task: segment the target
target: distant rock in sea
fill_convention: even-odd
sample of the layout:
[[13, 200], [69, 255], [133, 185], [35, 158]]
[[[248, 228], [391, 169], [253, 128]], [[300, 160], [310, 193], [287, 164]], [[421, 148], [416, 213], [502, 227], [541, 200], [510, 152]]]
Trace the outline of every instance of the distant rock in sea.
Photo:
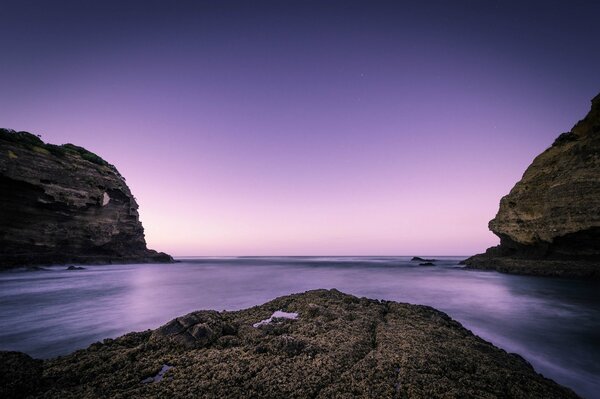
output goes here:
[[169, 262], [173, 259], [166, 254], [147, 249], [142, 225], [139, 219], [138, 206], [125, 181], [114, 166], [84, 148], [69, 144], [59, 146], [45, 143], [37, 136], [26, 132], [17, 132], [7, 129], [0, 129], [0, 269], [20, 266], [77, 263], [106, 263]]
[[438, 260], [434, 259], [428, 259], [416, 256], [414, 256], [411, 260], [411, 261], [426, 262], [435, 262]]
[[501, 201], [497, 215], [489, 224], [490, 230], [500, 238], [500, 245], [488, 249], [486, 253], [474, 256], [463, 262], [470, 268], [492, 269], [514, 273], [557, 276], [600, 278], [600, 94], [592, 100], [592, 110], [568, 132], [560, 135], [550, 147], [537, 157], [525, 172], [522, 178]]
[[66, 268], [66, 270], [86, 270], [84, 269], [86, 268], [82, 267], [71, 265]]
[[134, 398], [440, 398], [577, 398], [576, 394], [539, 374], [519, 355], [508, 353], [479, 338], [443, 313], [429, 307], [354, 297], [335, 290], [316, 290], [278, 298], [263, 305], [234, 312], [199, 311], [177, 318], [156, 330], [129, 334], [116, 339], [108, 339], [66, 356], [40, 362], [18, 353], [0, 352], [0, 364], [6, 384], [1, 387], [14, 395], [54, 398], [105, 397]]

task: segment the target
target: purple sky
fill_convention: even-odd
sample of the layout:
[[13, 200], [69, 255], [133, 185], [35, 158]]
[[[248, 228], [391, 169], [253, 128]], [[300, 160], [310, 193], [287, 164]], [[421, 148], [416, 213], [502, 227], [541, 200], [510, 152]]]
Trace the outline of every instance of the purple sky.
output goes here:
[[499, 199], [513, 187], [533, 158], [588, 112], [590, 99], [600, 91], [600, 51], [595, 33], [600, 2], [572, 2], [414, 1], [412, 6], [376, 1], [195, 1], [85, 2], [19, 1], [1, 3], [3, 26], [0, 41], [0, 126], [40, 134], [45, 141], [58, 144], [69, 142], [86, 147], [117, 166], [137, 198], [149, 246], [176, 255], [443, 255], [470, 255], [498, 242], [486, 225], [497, 211]]

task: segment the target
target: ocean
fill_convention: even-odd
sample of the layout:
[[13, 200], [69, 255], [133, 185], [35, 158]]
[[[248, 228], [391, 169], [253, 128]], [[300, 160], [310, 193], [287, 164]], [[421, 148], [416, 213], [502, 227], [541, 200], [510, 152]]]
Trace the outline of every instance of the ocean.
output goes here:
[[38, 359], [64, 355], [106, 338], [113, 338], [128, 332], [155, 328], [178, 316], [200, 309], [237, 310], [261, 304], [276, 297], [318, 288], [334, 288], [353, 295], [427, 305], [445, 312], [478, 335], [509, 352], [519, 353], [540, 372], [587, 398], [600, 398], [600, 282], [510, 275], [487, 271], [464, 270], [458, 263], [463, 257], [436, 257], [435, 266], [420, 266], [409, 257], [228, 257], [202, 258], [179, 258], [179, 264], [157, 264], [85, 266], [85, 270], [66, 271], [64, 267], [49, 267], [41, 271], [12, 270], [0, 272], [0, 349], [23, 351]]

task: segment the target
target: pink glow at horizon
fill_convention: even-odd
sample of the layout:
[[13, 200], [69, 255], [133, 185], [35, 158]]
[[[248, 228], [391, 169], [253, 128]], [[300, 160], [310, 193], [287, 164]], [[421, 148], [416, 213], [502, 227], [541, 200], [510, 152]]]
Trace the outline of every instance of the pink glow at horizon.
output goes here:
[[[85, 118], [72, 126], [47, 114], [45, 121], [51, 125], [60, 122], [63, 130], [53, 137], [52, 142], [75, 142], [97, 152], [118, 167], [138, 200], [149, 247], [177, 255], [466, 255], [480, 251], [498, 241], [487, 229], [487, 222], [495, 215], [500, 197], [508, 192], [534, 156], [545, 148], [544, 144], [528, 143], [527, 137], [508, 141], [505, 136], [478, 134], [495, 130], [487, 115], [465, 119], [456, 125], [448, 124], [448, 116], [438, 109], [439, 119], [427, 119], [431, 106], [441, 106], [437, 101], [424, 102], [421, 117], [409, 128], [411, 135], [404, 134], [405, 124], [388, 119], [363, 122], [368, 128], [356, 124], [357, 119], [370, 117], [368, 112], [352, 119], [353, 127], [330, 119], [325, 112], [312, 114], [309, 133], [302, 134], [296, 122], [288, 121], [271, 126], [269, 140], [259, 148], [252, 134], [237, 136], [237, 142], [230, 142], [225, 132], [241, 122], [214, 118], [213, 122], [227, 124], [209, 129], [196, 128], [194, 123], [181, 135], [165, 133], [173, 139], [164, 141], [160, 117], [155, 129], [139, 115], [85, 128]], [[499, 121], [495, 128], [510, 132], [536, 122], [524, 119]], [[344, 132], [339, 141], [327, 140], [327, 132], [333, 129]], [[103, 139], [106, 131], [125, 131], [108, 142]], [[290, 137], [277, 133], [291, 131], [297, 134]], [[543, 124], [538, 130], [543, 133], [551, 127]], [[431, 132], [442, 131], [446, 134], [432, 137]], [[319, 127], [314, 123], [317, 117], [324, 121]], [[549, 133], [546, 140], [550, 142], [554, 133]], [[85, 108], [76, 113], [85, 114]]]
[[[590, 100], [600, 88], [594, 55], [571, 44], [578, 31], [555, 32], [564, 12], [536, 8], [536, 26], [501, 15], [496, 9], [470, 14], [443, 4], [433, 12], [427, 9], [369, 8], [366, 1], [344, 10], [325, 7], [319, 12], [299, 4], [245, 12], [221, 9], [216, 1], [200, 13], [139, 8], [119, 9], [121, 20], [104, 9], [87, 14], [73, 5], [51, 18], [40, 11], [34, 24], [8, 27], [20, 41], [0, 39], [5, 54], [14, 56], [0, 79], [4, 94], [0, 100], [1, 126], [41, 134], [45, 141], [57, 144], [72, 142], [98, 154], [118, 168], [138, 200], [149, 247], [176, 255], [471, 255], [499, 242], [486, 226], [497, 210], [500, 198], [508, 192], [534, 158], [587, 112]], [[587, 65], [569, 63], [586, 53]], [[595, 14], [583, 12], [573, 22]]]

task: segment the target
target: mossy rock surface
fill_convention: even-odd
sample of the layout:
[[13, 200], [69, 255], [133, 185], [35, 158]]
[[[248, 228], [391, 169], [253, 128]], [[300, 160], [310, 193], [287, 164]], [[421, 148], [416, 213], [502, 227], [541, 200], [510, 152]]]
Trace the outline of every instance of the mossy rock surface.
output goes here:
[[0, 140], [13, 143], [27, 149], [29, 149], [42, 154], [49, 155], [51, 154], [56, 156], [63, 157], [67, 154], [75, 155], [98, 165], [114, 167], [99, 156], [82, 147], [71, 144], [56, 145], [44, 142], [40, 137], [29, 132], [23, 131], [17, 131], [10, 129], [0, 128]]
[[[333, 290], [316, 290], [278, 298], [263, 305], [235, 312], [198, 311], [178, 318], [153, 331], [128, 334], [120, 338], [99, 343], [65, 357], [44, 361], [40, 387], [34, 397], [55, 398], [332, 398], [576, 398], [573, 392], [540, 375], [518, 355], [510, 354], [477, 337], [445, 314], [429, 307], [359, 298]], [[298, 315], [296, 319], [277, 318], [256, 328], [252, 325], [268, 318], [277, 310]]]

